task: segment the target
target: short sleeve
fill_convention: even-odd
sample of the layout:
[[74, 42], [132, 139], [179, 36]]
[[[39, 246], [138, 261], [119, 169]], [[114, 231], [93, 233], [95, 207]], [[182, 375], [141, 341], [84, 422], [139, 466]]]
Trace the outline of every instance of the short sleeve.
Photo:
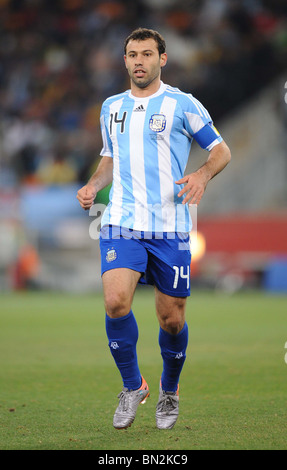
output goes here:
[[101, 156], [106, 156], [113, 157], [113, 153], [112, 142], [110, 138], [108, 127], [109, 114], [108, 116], [107, 113], [107, 108], [105, 104], [104, 103], [101, 110], [100, 121], [101, 131], [102, 135], [103, 147], [100, 153]]
[[214, 126], [212, 119], [209, 113], [203, 105], [195, 98], [191, 95], [187, 95], [188, 99], [185, 101], [184, 118], [184, 125], [185, 131], [190, 138], [194, 138], [203, 149], [210, 151], [212, 148], [223, 140], [220, 134]]

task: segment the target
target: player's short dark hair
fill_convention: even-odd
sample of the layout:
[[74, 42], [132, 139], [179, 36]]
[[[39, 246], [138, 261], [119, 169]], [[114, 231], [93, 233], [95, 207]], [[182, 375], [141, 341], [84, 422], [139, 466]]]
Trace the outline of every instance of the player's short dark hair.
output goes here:
[[138, 28], [132, 32], [126, 39], [124, 43], [124, 51], [126, 55], [126, 51], [128, 43], [132, 40], [141, 41], [152, 38], [156, 41], [158, 47], [159, 55], [165, 53], [166, 49], [166, 44], [164, 39], [161, 34], [154, 30], [145, 28]]

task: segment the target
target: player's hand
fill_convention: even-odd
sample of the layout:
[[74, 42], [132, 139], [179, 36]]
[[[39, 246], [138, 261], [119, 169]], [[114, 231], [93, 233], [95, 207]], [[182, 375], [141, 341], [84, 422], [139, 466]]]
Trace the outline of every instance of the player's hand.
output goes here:
[[181, 189], [177, 196], [180, 198], [185, 194], [184, 200], [183, 198], [182, 204], [190, 203], [188, 205], [195, 204], [199, 204], [205, 191], [208, 181], [204, 175], [198, 171], [185, 176], [181, 179], [175, 182], [178, 185], [185, 184], [185, 187]]
[[84, 185], [77, 193], [77, 199], [78, 199], [81, 206], [84, 210], [89, 210], [92, 206], [94, 202], [97, 192], [93, 186], [89, 185]]

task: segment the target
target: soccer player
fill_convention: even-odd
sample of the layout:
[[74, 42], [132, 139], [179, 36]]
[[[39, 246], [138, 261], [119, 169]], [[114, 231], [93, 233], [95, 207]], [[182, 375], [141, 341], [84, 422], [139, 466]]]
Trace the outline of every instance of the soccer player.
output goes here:
[[[230, 150], [216, 129], [208, 112], [195, 97], [161, 82], [161, 69], [166, 65], [167, 59], [165, 40], [157, 31], [140, 28], [130, 34], [124, 45], [124, 62], [130, 78], [131, 89], [120, 94], [110, 97], [103, 103], [100, 120], [103, 140], [102, 158], [96, 171], [85, 186], [78, 191], [77, 197], [83, 210], [90, 209], [98, 192], [112, 182], [110, 201], [102, 217], [100, 240], [102, 279], [106, 316], [106, 329], [110, 350], [123, 381], [123, 391], [118, 395], [119, 403], [114, 415], [113, 424], [116, 429], [128, 428], [135, 418], [138, 405], [149, 396], [149, 388], [139, 369], [137, 354], [138, 327], [132, 308], [132, 302], [137, 284], [141, 282], [154, 285], [156, 313], [159, 321], [159, 343], [164, 367], [159, 382], [159, 397], [156, 409], [156, 424], [159, 429], [171, 429], [177, 420], [179, 408], [179, 379], [185, 360], [188, 341], [188, 327], [185, 318], [186, 299], [190, 294], [190, 264], [189, 235], [191, 224], [188, 205], [199, 203], [211, 178], [223, 170], [231, 158]], [[184, 177], [184, 173], [193, 139], [209, 152], [205, 163], [196, 171]]]

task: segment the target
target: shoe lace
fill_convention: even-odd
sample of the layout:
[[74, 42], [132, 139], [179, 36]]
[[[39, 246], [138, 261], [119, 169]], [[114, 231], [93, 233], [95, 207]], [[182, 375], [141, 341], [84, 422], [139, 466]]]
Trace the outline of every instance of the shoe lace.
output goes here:
[[163, 396], [158, 405], [158, 410], [162, 412], [170, 413], [171, 412], [175, 409], [177, 408], [177, 400], [174, 395], [171, 395], [164, 393]]
[[129, 407], [129, 401], [130, 395], [127, 391], [123, 390], [123, 392], [122, 390], [118, 396], [119, 400], [119, 408], [123, 411], [127, 411]]

